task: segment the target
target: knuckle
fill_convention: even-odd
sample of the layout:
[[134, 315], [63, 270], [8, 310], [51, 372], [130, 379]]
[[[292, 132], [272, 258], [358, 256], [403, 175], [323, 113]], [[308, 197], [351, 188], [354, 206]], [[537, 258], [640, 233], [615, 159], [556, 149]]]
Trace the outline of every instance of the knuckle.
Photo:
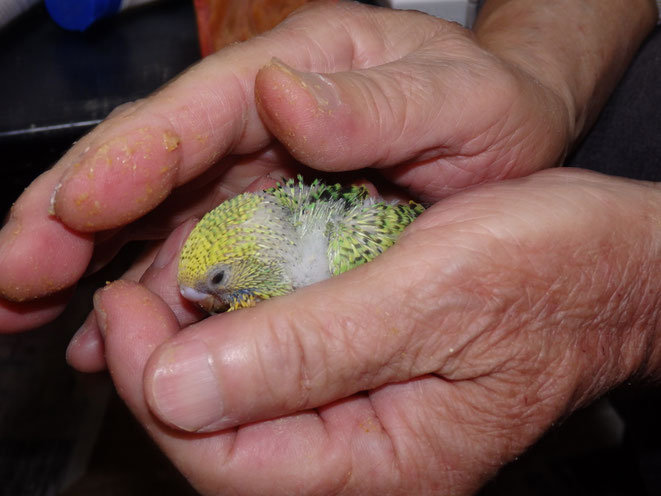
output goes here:
[[265, 389], [284, 411], [297, 411], [311, 406], [313, 392], [327, 382], [327, 362], [324, 344], [318, 334], [307, 328], [306, 320], [291, 314], [277, 313], [266, 321], [266, 331], [257, 344], [258, 362], [261, 368], [261, 374]]

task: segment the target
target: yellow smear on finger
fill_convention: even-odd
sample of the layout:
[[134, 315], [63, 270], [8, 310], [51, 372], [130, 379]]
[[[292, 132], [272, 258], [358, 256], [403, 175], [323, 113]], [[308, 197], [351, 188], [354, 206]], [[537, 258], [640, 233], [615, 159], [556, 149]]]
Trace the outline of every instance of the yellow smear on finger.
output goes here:
[[163, 132], [163, 142], [166, 150], [170, 152], [173, 151], [179, 147], [180, 141], [179, 137], [168, 131]]

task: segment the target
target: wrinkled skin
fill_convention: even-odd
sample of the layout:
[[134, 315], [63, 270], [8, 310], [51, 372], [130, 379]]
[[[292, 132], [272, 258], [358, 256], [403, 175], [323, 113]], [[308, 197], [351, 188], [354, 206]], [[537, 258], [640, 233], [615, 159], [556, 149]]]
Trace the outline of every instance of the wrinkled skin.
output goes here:
[[[176, 254], [191, 225], [176, 231], [163, 248], [162, 256], [172, 260], [162, 268], [148, 270], [141, 286], [120, 281], [100, 291], [96, 298], [97, 315], [103, 315], [108, 365], [122, 397], [178, 467], [203, 494], [287, 494], [298, 491], [308, 494], [471, 494], [488, 476], [530, 444], [552, 423], [635, 373], [658, 374], [660, 350], [652, 329], [658, 316], [658, 284], [650, 274], [659, 272], [660, 237], [629, 219], [650, 214], [659, 225], [659, 191], [643, 184], [572, 170], [556, 170], [459, 194], [424, 213], [390, 251], [368, 264], [327, 281], [240, 311], [211, 317], [182, 330], [168, 300], [176, 274]], [[162, 425], [159, 419], [185, 430], [211, 433], [185, 434]]]
[[[90, 265], [98, 266], [126, 239], [172, 233], [160, 249], [155, 244], [122, 280], [96, 292], [94, 312], [71, 343], [67, 358], [79, 370], [109, 368], [120, 395], [173, 462], [202, 494], [470, 494], [500, 467], [530, 445], [552, 423], [628, 378], [659, 376], [661, 200], [658, 186], [565, 169], [537, 172], [557, 164], [594, 116], [594, 109], [577, 98], [581, 92], [517, 59], [495, 54], [496, 40], [416, 13], [384, 11], [351, 4], [325, 4], [302, 10], [272, 33], [211, 56], [148, 99], [122, 108], [76, 145], [54, 168], [37, 179], [18, 201], [0, 235], [0, 327], [19, 331], [50, 319], [64, 307], [67, 291]], [[243, 190], [270, 186], [273, 177], [298, 171], [302, 164], [333, 173], [370, 166], [400, 195], [437, 203], [414, 222], [394, 247], [374, 261], [342, 275], [248, 309], [204, 319], [179, 296], [176, 285], [177, 253], [194, 222], [186, 219]], [[42, 258], [43, 246], [59, 246], [54, 256]], [[327, 73], [322, 78], [292, 69]]]

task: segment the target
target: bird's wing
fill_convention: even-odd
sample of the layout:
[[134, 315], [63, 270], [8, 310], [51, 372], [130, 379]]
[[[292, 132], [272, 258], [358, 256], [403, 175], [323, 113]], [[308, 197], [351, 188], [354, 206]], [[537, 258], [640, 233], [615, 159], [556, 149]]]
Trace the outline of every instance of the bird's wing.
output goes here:
[[371, 260], [393, 245], [396, 240], [405, 227], [409, 224], [424, 210], [422, 206], [414, 202], [403, 204], [370, 201], [368, 200], [352, 207], [336, 222], [329, 226], [329, 248], [328, 255], [330, 268], [333, 275], [337, 275], [348, 270]]

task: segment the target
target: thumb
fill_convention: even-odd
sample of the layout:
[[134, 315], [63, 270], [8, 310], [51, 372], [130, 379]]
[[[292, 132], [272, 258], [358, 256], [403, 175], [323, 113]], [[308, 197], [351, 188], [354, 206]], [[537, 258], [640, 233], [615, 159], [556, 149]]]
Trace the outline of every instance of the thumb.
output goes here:
[[[327, 74], [297, 71], [276, 58], [258, 72], [255, 85], [256, 99], [261, 117], [278, 140], [284, 143], [295, 157], [305, 163], [325, 170], [358, 169], [372, 164], [391, 165], [416, 157], [424, 151], [432, 154], [453, 153], [458, 140], [450, 140], [450, 123], [456, 127], [451, 101], [458, 91], [451, 91], [439, 68], [432, 65], [416, 69], [415, 54], [409, 54], [405, 58], [372, 68]], [[414, 87], [427, 86], [416, 94]]]
[[299, 161], [318, 169], [330, 171], [352, 170], [370, 166], [392, 169], [389, 173], [395, 181], [426, 200], [435, 201], [451, 191], [492, 179], [524, 175], [555, 163], [564, 151], [565, 139], [552, 139], [565, 124], [562, 112], [545, 118], [549, 109], [559, 107], [555, 96], [480, 48], [463, 28], [439, 21], [436, 32], [421, 46], [400, 58], [387, 63], [357, 70], [324, 74], [298, 71], [275, 59], [258, 72], [255, 83], [256, 102], [263, 122]]
[[[146, 398], [153, 412], [166, 423], [188, 431], [208, 432], [316, 407], [391, 382], [401, 381], [437, 370], [444, 354], [433, 351], [452, 349], [447, 340], [456, 340], [456, 335], [437, 333], [438, 325], [432, 325], [431, 307], [417, 291], [429, 286], [432, 264], [443, 259], [433, 242], [424, 245], [412, 234], [372, 262], [334, 278], [299, 290], [294, 294], [262, 302], [255, 307], [212, 317], [191, 326], [155, 350], [145, 371]], [[412, 249], [418, 257], [412, 265], [410, 256]]]

